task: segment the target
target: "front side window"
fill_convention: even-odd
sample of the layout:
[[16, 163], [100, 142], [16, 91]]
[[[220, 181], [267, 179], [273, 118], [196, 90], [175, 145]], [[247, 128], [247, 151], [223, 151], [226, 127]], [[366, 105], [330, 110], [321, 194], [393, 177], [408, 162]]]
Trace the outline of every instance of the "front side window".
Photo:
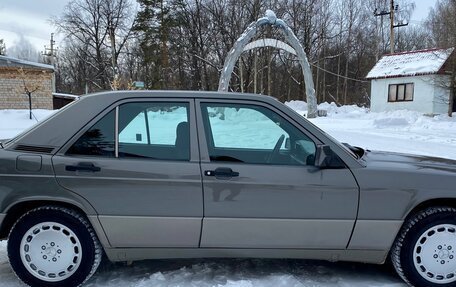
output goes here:
[[208, 143], [209, 154], [211, 161], [226, 161], [259, 164], [313, 165], [315, 157], [316, 148], [314, 142], [302, 132], [279, 115], [268, 109], [260, 106], [237, 104], [215, 104], [203, 103], [201, 107], [205, 126], [205, 130]]
[[407, 83], [405, 84], [393, 84], [389, 85], [388, 100], [390, 102], [412, 101], [413, 101], [414, 88], [414, 84], [412, 83]]
[[119, 110], [119, 157], [130, 157], [147, 158], [167, 160], [189, 160], [190, 152], [190, 136], [188, 120], [188, 103], [137, 102], [120, 105]]

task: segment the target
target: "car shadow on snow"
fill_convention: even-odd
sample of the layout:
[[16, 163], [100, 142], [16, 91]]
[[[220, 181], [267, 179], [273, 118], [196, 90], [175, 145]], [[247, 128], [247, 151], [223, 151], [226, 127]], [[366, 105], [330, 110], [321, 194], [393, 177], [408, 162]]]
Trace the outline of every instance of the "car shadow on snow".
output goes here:
[[380, 286], [405, 286], [389, 264], [383, 265], [376, 265], [342, 262], [334, 263], [322, 261], [304, 260], [263, 259], [181, 259], [179, 260], [154, 260], [138, 261], [129, 266], [123, 263], [110, 263], [105, 261], [94, 276], [89, 282], [87, 286], [134, 286], [138, 287], [145, 286], [163, 287], [180, 286], [193, 286], [204, 287], [215, 286], [219, 287], [226, 286], [260, 286], [264, 287], [295, 286]]

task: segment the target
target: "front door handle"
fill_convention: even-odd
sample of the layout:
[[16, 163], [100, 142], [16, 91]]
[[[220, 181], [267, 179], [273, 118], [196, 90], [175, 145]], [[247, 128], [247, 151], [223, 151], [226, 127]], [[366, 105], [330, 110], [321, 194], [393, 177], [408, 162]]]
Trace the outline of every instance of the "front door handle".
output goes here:
[[226, 168], [220, 167], [213, 170], [207, 170], [203, 173], [207, 176], [215, 176], [216, 178], [220, 178], [225, 179], [239, 176], [239, 172], [236, 172], [231, 169], [232, 168]]
[[101, 171], [101, 168], [96, 166], [92, 163], [88, 162], [81, 162], [76, 165], [69, 165], [65, 166], [65, 170], [68, 171], [78, 171], [93, 172], [97, 172]]

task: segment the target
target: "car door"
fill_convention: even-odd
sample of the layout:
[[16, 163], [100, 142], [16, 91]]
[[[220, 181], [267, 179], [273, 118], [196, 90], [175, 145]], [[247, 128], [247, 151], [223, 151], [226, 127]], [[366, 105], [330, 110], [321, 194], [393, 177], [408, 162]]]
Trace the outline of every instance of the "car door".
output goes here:
[[358, 186], [353, 176], [348, 168], [332, 169], [319, 169], [313, 165], [318, 140], [280, 111], [267, 104], [245, 101], [213, 100], [197, 99], [197, 116], [198, 120], [204, 196], [204, 214], [202, 235], [200, 247], [208, 248], [288, 248], [346, 249], [355, 223], [358, 203]]
[[141, 99], [121, 102], [117, 106], [109, 108], [90, 123], [52, 158], [57, 180], [64, 187], [86, 198], [98, 212], [100, 221], [112, 247], [198, 247], [203, 213], [202, 187], [196, 134], [194, 110], [194, 100], [176, 99]]

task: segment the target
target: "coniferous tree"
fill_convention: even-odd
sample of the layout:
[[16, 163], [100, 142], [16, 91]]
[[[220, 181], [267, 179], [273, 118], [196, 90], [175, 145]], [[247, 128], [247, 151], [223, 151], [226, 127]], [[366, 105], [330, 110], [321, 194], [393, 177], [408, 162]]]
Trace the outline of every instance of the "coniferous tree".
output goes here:
[[171, 36], [173, 30], [181, 24], [180, 13], [184, 5], [181, 0], [137, 0], [140, 6], [140, 10], [137, 15], [136, 22], [134, 29], [139, 37], [139, 45], [142, 53], [146, 78], [145, 80], [148, 88], [159, 88], [164, 89], [174, 87], [171, 81], [172, 75], [172, 70], [170, 67], [170, 55], [177, 44], [176, 38]]

